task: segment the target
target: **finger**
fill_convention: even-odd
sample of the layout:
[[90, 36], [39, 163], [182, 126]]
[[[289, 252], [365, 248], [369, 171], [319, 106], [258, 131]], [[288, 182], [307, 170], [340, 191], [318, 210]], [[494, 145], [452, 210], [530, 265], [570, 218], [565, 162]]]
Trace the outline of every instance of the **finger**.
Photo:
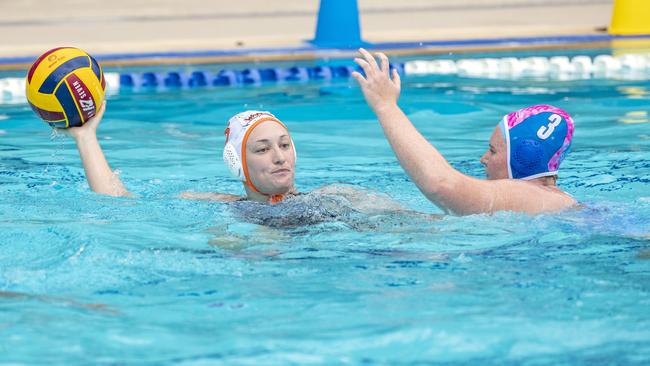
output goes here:
[[97, 113], [96, 116], [102, 117], [105, 111], [107, 102], [104, 100]]
[[94, 120], [92, 121], [102, 118], [106, 108], [106, 101], [104, 100], [102, 104], [99, 108], [96, 113], [89, 121]]
[[397, 90], [401, 89], [401, 78], [397, 69], [393, 69], [392, 72], [392, 78], [393, 84], [399, 89]]
[[359, 51], [364, 57], [365, 59], [371, 67], [372, 71], [380, 69], [379, 68], [375, 59], [368, 51], [363, 48], [360, 48]]
[[381, 64], [380, 70], [387, 76], [389, 76], [389, 72], [390, 68], [388, 57], [383, 53], [376, 53], [376, 54], [380, 60]]
[[370, 75], [371, 71], [371, 67], [366, 60], [358, 58], [355, 58], [354, 60], [363, 70], [366, 76]]
[[364, 86], [367, 82], [367, 81], [359, 72], [355, 71], [351, 73], [351, 77], [352, 77], [357, 80], [358, 83], [362, 86]]

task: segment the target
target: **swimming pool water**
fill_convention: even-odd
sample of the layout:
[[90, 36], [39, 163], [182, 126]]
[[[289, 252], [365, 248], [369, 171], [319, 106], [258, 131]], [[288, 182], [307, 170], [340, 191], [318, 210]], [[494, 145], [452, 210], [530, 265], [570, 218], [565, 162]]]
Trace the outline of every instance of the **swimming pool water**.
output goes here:
[[130, 365], [309, 364], [436, 364], [599, 365], [648, 364], [650, 356], [650, 81], [589, 80], [568, 82], [473, 80], [451, 77], [405, 78], [400, 104], [419, 129], [461, 171], [478, 176], [484, 175], [478, 160], [496, 123], [507, 112], [531, 104], [550, 103], [568, 110], [577, 122], [573, 150], [561, 168], [559, 185], [585, 205], [584, 209], [533, 217], [509, 212], [428, 220], [423, 216], [358, 214], [352, 218], [281, 228], [260, 226], [243, 220], [229, 205], [177, 199], [178, 193], [188, 190], [242, 193], [241, 185], [230, 177], [220, 158], [226, 119], [245, 108], [273, 111], [292, 131], [298, 154], [296, 182], [302, 192], [337, 182], [388, 195], [411, 210], [433, 214], [441, 212], [420, 194], [401, 169], [354, 82], [294, 84], [147, 93], [121, 93], [112, 97], [98, 135], [107, 157], [135, 198], [114, 198], [95, 195], [89, 189], [72, 139], [52, 135], [26, 105], [0, 105], [0, 364]]

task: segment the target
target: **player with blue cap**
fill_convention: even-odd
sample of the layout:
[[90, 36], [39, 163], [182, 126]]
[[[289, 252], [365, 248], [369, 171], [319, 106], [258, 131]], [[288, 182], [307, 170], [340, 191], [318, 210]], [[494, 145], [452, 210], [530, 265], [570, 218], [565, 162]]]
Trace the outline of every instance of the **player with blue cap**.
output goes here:
[[556, 184], [559, 166], [569, 151], [574, 131], [574, 124], [569, 114], [559, 108], [548, 105], [535, 105], [508, 114], [498, 123], [491, 136], [488, 149], [480, 160], [485, 167], [487, 180], [477, 179], [466, 175], [453, 168], [436, 148], [419, 133], [397, 104], [401, 87], [400, 77], [396, 70], [390, 70], [388, 58], [383, 53], [378, 53], [379, 62], [366, 50], [360, 49], [361, 57], [354, 60], [363, 70], [365, 75], [355, 71], [352, 75], [359, 82], [366, 101], [376, 115], [401, 165], [420, 190], [428, 199], [447, 212], [458, 214], [488, 213], [505, 210], [523, 212], [532, 214], [557, 211], [575, 206], [577, 202], [568, 194], [562, 191]]

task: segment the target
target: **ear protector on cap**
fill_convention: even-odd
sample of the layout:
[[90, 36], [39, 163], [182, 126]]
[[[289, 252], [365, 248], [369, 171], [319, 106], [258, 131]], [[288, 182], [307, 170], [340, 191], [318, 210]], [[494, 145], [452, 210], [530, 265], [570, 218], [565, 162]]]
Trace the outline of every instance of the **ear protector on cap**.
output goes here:
[[242, 181], [246, 180], [244, 176], [242, 167], [241, 162], [237, 153], [236, 149], [232, 143], [226, 143], [223, 153], [223, 159], [228, 169], [232, 175]]
[[527, 172], [543, 170], [544, 151], [539, 141], [523, 138], [525, 139], [517, 139], [511, 146], [510, 164], [513, 170], [520, 172]]

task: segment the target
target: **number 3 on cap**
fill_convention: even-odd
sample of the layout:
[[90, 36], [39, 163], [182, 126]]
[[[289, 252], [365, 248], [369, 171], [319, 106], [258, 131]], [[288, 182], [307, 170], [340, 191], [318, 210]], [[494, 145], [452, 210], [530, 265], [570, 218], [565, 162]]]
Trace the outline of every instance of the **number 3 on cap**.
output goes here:
[[550, 123], [546, 126], [541, 126], [537, 132], [537, 135], [540, 139], [545, 140], [549, 137], [550, 137], [556, 127], [561, 123], [562, 119], [558, 114], [552, 114], [549, 118]]

